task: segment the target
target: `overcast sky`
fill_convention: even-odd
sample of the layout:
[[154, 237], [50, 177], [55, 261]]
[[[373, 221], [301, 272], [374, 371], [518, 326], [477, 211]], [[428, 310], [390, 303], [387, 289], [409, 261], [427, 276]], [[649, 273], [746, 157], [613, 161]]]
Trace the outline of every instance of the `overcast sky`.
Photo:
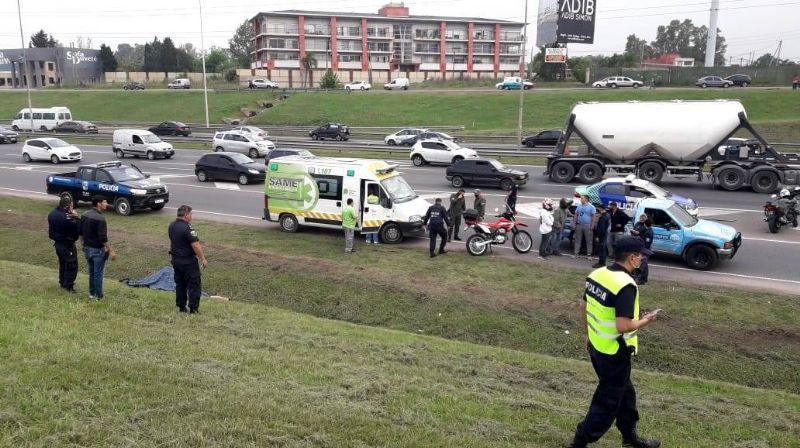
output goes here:
[[[200, 26], [197, 0], [113, 0], [20, 0], [22, 7], [22, 22], [26, 45], [31, 34], [42, 28], [66, 46], [80, 38], [90, 39], [94, 49], [104, 42], [115, 49], [118, 43], [143, 43], [153, 38], [169, 36], [179, 45], [188, 42], [200, 46]], [[727, 54], [737, 61], [754, 51], [756, 56], [775, 51], [779, 40], [784, 40], [780, 57], [800, 60], [800, 25], [798, 21], [800, 1], [784, 0], [721, 0], [719, 26], [728, 42]], [[595, 45], [570, 44], [570, 55], [623, 52], [626, 36], [632, 32], [651, 41], [658, 25], [667, 23], [672, 19], [690, 19], [696, 24], [708, 24], [710, 0], [595, 0], [598, 8]], [[323, 10], [375, 13], [386, 0], [324, 0], [259, 1], [249, 0], [203, 0], [205, 46], [226, 46], [237, 25], [261, 11], [288, 9]], [[525, 0], [411, 0], [405, 2], [412, 14], [472, 16], [523, 21]], [[20, 48], [19, 26], [15, 0], [3, 0], [0, 4], [0, 48]], [[539, 0], [529, 0], [530, 36], [535, 36], [535, 21]]]

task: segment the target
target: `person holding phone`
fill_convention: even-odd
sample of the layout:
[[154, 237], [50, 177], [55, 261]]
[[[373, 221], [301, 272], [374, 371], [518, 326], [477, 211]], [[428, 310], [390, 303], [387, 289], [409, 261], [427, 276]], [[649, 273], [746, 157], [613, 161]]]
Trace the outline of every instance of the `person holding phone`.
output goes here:
[[642, 258], [652, 254], [640, 237], [622, 236], [615, 242], [614, 253], [615, 263], [610, 267], [602, 267], [593, 271], [586, 280], [586, 286], [581, 305], [581, 320], [587, 331], [587, 347], [593, 367], [599, 379], [587, 416], [577, 427], [571, 447], [581, 448], [600, 439], [615, 422], [623, 437], [623, 446], [639, 448], [657, 448], [661, 445], [660, 441], [641, 438], [636, 429], [639, 418], [636, 402], [636, 392], [631, 380], [631, 357], [638, 353], [638, 332], [656, 320], [659, 310], [640, 316], [639, 295], [638, 288], [632, 276], [641, 263]]
[[78, 260], [76, 244], [80, 234], [80, 219], [73, 209], [73, 200], [68, 194], [60, 198], [59, 205], [48, 214], [48, 234], [53, 243], [58, 260], [59, 282], [61, 288], [70, 293], [76, 293], [74, 286], [78, 271]]

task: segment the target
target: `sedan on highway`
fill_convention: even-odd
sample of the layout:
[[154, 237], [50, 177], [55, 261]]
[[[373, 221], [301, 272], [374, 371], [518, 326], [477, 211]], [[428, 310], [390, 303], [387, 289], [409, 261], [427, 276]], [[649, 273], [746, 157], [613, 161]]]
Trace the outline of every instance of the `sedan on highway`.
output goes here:
[[459, 139], [448, 134], [442, 132], [434, 131], [426, 131], [411, 137], [402, 143], [405, 145], [412, 146], [419, 141], [423, 140], [434, 139], [445, 140], [458, 143]]
[[751, 76], [744, 74], [735, 74], [729, 76], [724, 79], [732, 82], [734, 86], [747, 87], [752, 84], [752, 80]]
[[389, 135], [384, 138], [385, 143], [391, 146], [400, 145], [413, 145], [413, 143], [409, 143], [414, 141], [416, 136], [427, 131], [426, 129], [408, 128], [394, 133]]
[[526, 137], [520, 142], [525, 146], [531, 148], [537, 146], [555, 146], [564, 133], [560, 130], [545, 130], [547, 131], [542, 131], [534, 135]]
[[230, 152], [217, 152], [203, 155], [195, 164], [195, 173], [199, 182], [206, 182], [210, 180], [231, 181], [235, 181], [242, 185], [246, 185], [255, 182], [263, 182], [265, 178], [266, 166], [258, 163], [243, 154]]
[[641, 81], [632, 79], [628, 77], [620, 76], [613, 77], [604, 78], [593, 83], [592, 86], [596, 88], [609, 88], [628, 87], [639, 88], [645, 84]]
[[167, 135], [171, 135], [175, 136], [180, 135], [187, 137], [192, 133], [189, 127], [183, 123], [174, 121], [166, 121], [154, 126], [147, 129], [154, 134], [160, 136]]
[[371, 85], [369, 82], [365, 81], [356, 81], [344, 85], [344, 90], [348, 91], [355, 90], [360, 90], [362, 91], [371, 89]]
[[0, 125], [0, 144], [7, 143], [17, 143], [19, 137], [18, 133], [12, 130], [6, 128]]
[[711, 87], [716, 87], [727, 88], [733, 86], [734, 82], [730, 80], [724, 79], [718, 76], [707, 76], [697, 80], [695, 85], [702, 88]]
[[49, 161], [54, 164], [65, 162], [76, 162], [82, 159], [82, 151], [77, 147], [57, 138], [39, 138], [27, 140], [24, 145], [21, 152], [23, 160], [27, 163], [37, 160]]
[[349, 140], [350, 133], [347, 126], [337, 123], [328, 123], [317, 128], [309, 132], [309, 136], [314, 140], [322, 140], [329, 139], [345, 141]]
[[486, 159], [479, 158], [461, 160], [453, 164], [446, 169], [446, 178], [454, 188], [460, 188], [469, 185], [473, 185], [499, 187], [507, 191], [511, 189], [514, 184], [521, 186], [527, 183], [529, 176], [528, 172], [508, 168], [498, 161], [494, 159]]
[[61, 133], [98, 133], [98, 129], [97, 126], [90, 122], [84, 121], [66, 121], [59, 124], [54, 128], [54, 132]]

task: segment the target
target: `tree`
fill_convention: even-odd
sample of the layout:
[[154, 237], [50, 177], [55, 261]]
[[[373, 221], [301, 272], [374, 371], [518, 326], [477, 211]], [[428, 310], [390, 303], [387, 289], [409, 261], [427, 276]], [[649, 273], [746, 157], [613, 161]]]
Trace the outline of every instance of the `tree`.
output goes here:
[[165, 37], [161, 45], [160, 58], [161, 66], [161, 70], [167, 73], [176, 71], [177, 63], [177, 51], [171, 38], [169, 37]]
[[51, 34], [48, 38], [47, 43], [47, 47], [55, 48], [56, 47], [60, 47], [61, 45], [59, 41], [55, 40], [53, 36]]
[[[650, 57], [674, 53], [684, 57], [691, 57], [700, 62], [704, 61], [708, 30], [706, 26], [696, 27], [689, 18], [682, 21], [672, 20], [667, 26], [658, 26], [655, 40], [650, 43], [651, 53]], [[715, 56], [715, 65], [723, 65], [727, 48], [725, 39], [721, 34], [721, 30], [717, 29], [717, 42]], [[626, 54], [630, 48], [635, 49], [639, 43], [634, 35], [630, 35], [626, 47]]]
[[118, 68], [124, 71], [138, 71], [143, 70], [144, 58], [144, 45], [136, 44], [133, 46], [124, 43], [117, 46], [117, 50], [114, 55], [118, 63]]
[[776, 58], [770, 53], [766, 53], [759, 57], [753, 62], [752, 66], [760, 68], [764, 68], [772, 66], [794, 66], [799, 65], [793, 61], [788, 59], [784, 59]]
[[225, 68], [231, 65], [230, 57], [227, 52], [223, 49], [212, 47], [206, 56], [205, 60], [207, 72], [220, 73]]
[[232, 57], [236, 62], [239, 68], [250, 68], [250, 54], [253, 50], [253, 39], [255, 35], [253, 28], [249, 21], [244, 21], [237, 29], [234, 35], [229, 41], [229, 50]]
[[332, 70], [328, 69], [324, 74], [320, 81], [321, 81], [320, 87], [324, 89], [335, 89], [339, 86], [339, 82], [338, 77]]
[[640, 39], [634, 34], [630, 34], [627, 38], [624, 54], [633, 56], [637, 60], [642, 60], [646, 58], [650, 58], [654, 56], [654, 49], [649, 45], [645, 39]]
[[34, 48], [44, 48], [48, 46], [48, 36], [46, 32], [42, 29], [36, 33], [31, 36], [30, 40], [29, 47]]
[[161, 54], [162, 50], [162, 44], [156, 36], [152, 42], [145, 44], [144, 53], [144, 59], [142, 69], [147, 72], [155, 72], [164, 71], [162, 68], [163, 66]]
[[181, 72], [187, 72], [194, 71], [196, 63], [197, 55], [196, 51], [191, 43], [187, 43], [176, 49], [176, 71]]
[[118, 65], [118, 63], [110, 47], [106, 46], [105, 44], [101, 44], [100, 47], [99, 58], [104, 72], [116, 72]]
[[306, 86], [306, 85], [310, 86], [311, 82], [311, 74], [313, 69], [317, 67], [317, 61], [313, 53], [307, 53], [301, 61], [302, 66], [304, 70], [304, 74], [303, 85]]

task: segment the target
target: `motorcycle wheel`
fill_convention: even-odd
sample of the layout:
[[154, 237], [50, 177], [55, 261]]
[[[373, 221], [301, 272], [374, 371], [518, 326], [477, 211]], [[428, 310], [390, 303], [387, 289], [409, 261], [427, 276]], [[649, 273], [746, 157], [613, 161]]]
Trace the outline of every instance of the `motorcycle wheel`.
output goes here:
[[486, 237], [481, 234], [473, 234], [467, 239], [466, 244], [467, 251], [474, 256], [480, 256], [485, 254], [488, 250], [490, 244], [480, 244], [486, 242]]
[[780, 224], [779, 219], [777, 215], [774, 214], [769, 217], [767, 222], [768, 222], [769, 231], [774, 234], [779, 232], [780, 226]]
[[520, 230], [512, 236], [512, 245], [517, 252], [522, 253], [528, 253], [532, 249], [533, 243], [531, 235], [526, 231]]

